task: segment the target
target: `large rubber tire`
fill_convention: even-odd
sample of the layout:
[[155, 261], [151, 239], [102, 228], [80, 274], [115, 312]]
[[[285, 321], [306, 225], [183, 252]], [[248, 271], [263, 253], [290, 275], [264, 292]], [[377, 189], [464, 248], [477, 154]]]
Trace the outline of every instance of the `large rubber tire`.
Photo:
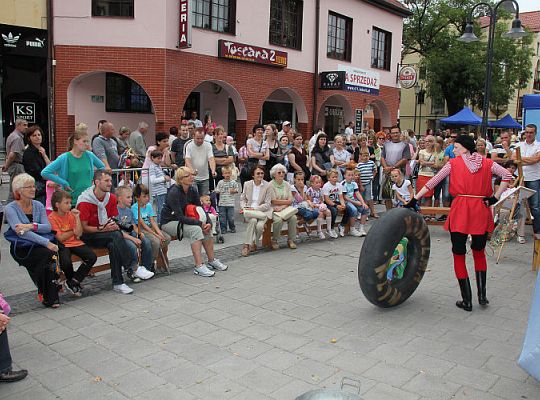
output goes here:
[[[358, 268], [358, 277], [360, 286], [364, 295], [372, 304], [384, 308], [394, 307], [402, 303], [409, 298], [416, 289], [422, 279], [427, 266], [430, 253], [430, 236], [428, 228], [421, 215], [405, 208], [397, 208], [391, 210], [372, 226], [364, 242], [361, 250]], [[407, 265], [402, 278], [388, 281], [386, 276], [387, 264], [399, 242], [404, 237], [408, 238], [407, 253]]]

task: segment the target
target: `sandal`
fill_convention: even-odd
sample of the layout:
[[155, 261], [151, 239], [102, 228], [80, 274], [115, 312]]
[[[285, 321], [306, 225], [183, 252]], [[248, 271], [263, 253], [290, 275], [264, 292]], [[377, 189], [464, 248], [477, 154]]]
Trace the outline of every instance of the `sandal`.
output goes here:
[[242, 250], [241, 254], [244, 258], [245, 257], [249, 256], [250, 250], [250, 245], [246, 244], [244, 244]]

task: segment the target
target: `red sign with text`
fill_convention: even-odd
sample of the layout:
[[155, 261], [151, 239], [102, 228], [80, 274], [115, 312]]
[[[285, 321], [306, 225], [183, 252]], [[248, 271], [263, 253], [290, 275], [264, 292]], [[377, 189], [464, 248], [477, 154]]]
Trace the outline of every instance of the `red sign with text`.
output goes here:
[[241, 61], [263, 64], [278, 67], [287, 67], [287, 52], [270, 49], [226, 40], [218, 40], [218, 55], [220, 58], [224, 58]]
[[191, 22], [189, 17], [190, 15], [190, 0], [180, 0], [179, 25], [179, 41], [178, 48], [182, 49], [191, 47]]

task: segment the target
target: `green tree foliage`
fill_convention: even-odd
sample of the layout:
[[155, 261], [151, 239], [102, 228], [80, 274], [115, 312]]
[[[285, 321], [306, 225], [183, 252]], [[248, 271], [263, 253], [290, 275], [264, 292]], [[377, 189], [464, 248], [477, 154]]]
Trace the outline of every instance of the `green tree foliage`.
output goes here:
[[[487, 9], [478, 8], [475, 12], [475, 34], [482, 40], [471, 43], [464, 43], [457, 40], [463, 33], [470, 11], [477, 2], [472, 0], [409, 0], [404, 2], [414, 14], [405, 21], [404, 30], [404, 54], [417, 53], [421, 56], [421, 63], [427, 70], [427, 86], [428, 94], [433, 97], [441, 96], [445, 98], [450, 116], [459, 111], [467, 102], [478, 107], [482, 106], [485, 79], [488, 27], [481, 28], [478, 23], [478, 17], [490, 14]], [[531, 34], [517, 41], [504, 37], [503, 33], [508, 31], [513, 15], [498, 7], [498, 21], [495, 32], [491, 83], [492, 87], [490, 101], [491, 108], [501, 110], [507, 106], [516, 89], [524, 86], [531, 76], [531, 59], [534, 51], [529, 46], [532, 40]]]

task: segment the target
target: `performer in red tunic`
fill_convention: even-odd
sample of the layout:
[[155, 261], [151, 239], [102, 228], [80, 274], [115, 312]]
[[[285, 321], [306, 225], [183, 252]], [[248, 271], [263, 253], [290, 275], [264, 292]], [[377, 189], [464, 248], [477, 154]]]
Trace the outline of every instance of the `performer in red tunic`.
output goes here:
[[[449, 215], [443, 229], [450, 231], [455, 274], [458, 280], [463, 301], [457, 301], [456, 306], [467, 311], [472, 311], [472, 297], [470, 284], [465, 261], [467, 236], [471, 234], [472, 240], [471, 247], [473, 255], [478, 293], [479, 305], [486, 305], [490, 302], [486, 299], [486, 279], [487, 263], [485, 253], [485, 249], [488, 233], [494, 230], [493, 216], [490, 206], [496, 202], [512, 178], [510, 173], [498, 164], [477, 154], [474, 141], [469, 135], [461, 135], [454, 141], [454, 152], [456, 157], [452, 159], [431, 179], [425, 185], [405, 207], [413, 207], [418, 199], [422, 198], [427, 191], [431, 190], [448, 175], [450, 175], [450, 193], [453, 198]], [[497, 192], [493, 195], [492, 174], [500, 175], [502, 182]]]

